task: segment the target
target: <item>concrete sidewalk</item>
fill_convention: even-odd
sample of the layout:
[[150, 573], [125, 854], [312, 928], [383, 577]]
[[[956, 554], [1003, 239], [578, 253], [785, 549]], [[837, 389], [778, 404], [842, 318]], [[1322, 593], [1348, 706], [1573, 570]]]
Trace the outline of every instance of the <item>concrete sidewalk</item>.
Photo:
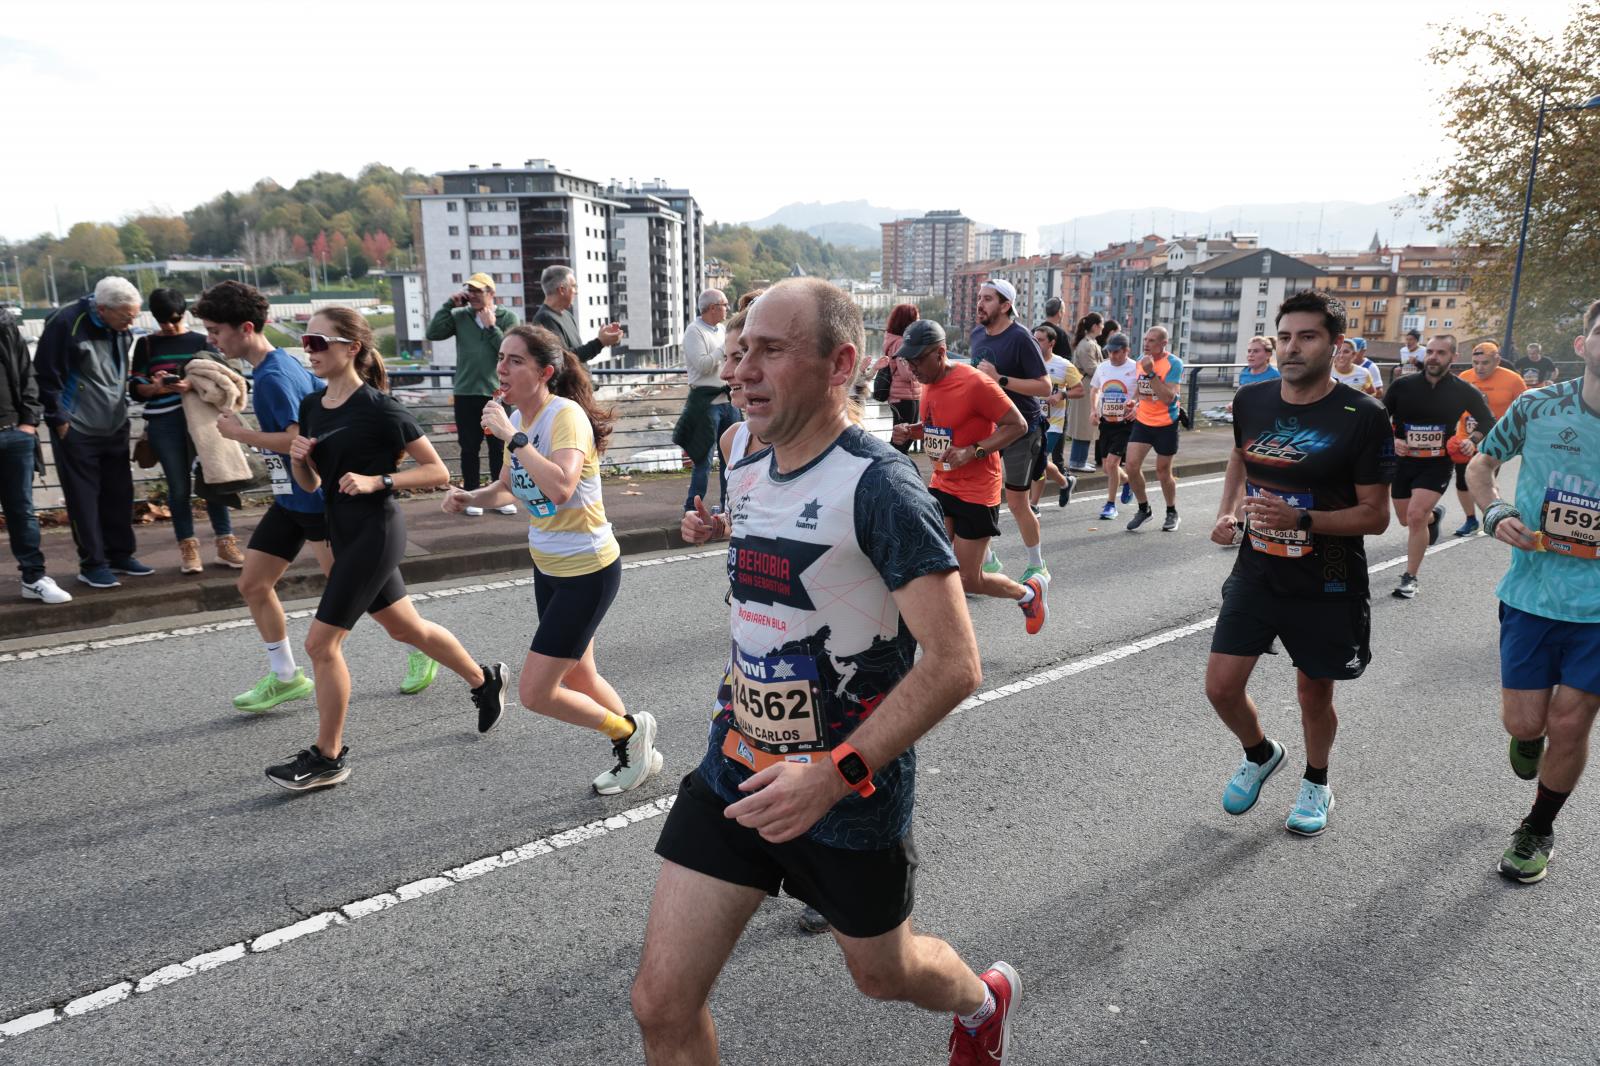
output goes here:
[[[21, 599], [16, 583], [0, 584], [0, 640], [240, 607], [236, 571], [216, 563], [204, 511], [196, 514], [196, 531], [207, 567], [202, 574], [180, 574], [177, 544], [167, 521], [136, 526], [140, 558], [157, 571], [147, 578], [122, 577], [119, 589], [96, 590], [79, 583], [71, 561], [77, 552], [66, 529], [43, 530], [43, 549], [52, 575], [75, 599], [57, 607]], [[529, 569], [525, 518], [489, 512], [477, 518], [446, 514], [440, 509], [441, 493], [429, 493], [401, 501], [409, 540], [402, 571], [407, 583], [421, 583]], [[678, 532], [688, 476], [617, 477], [604, 481], [604, 504], [625, 555], [682, 547]], [[1184, 433], [1176, 467], [1181, 478], [1223, 471], [1233, 442], [1230, 427], [1221, 426]], [[279, 597], [286, 600], [319, 596], [324, 579], [311, 553], [305, 551], [279, 584]], [[264, 509], [234, 512], [234, 532], [245, 545]], [[1080, 475], [1078, 493], [1104, 491], [1104, 475]], [[0, 573], [16, 573], [8, 544], [0, 554]], [[914, 456], [926, 477], [928, 465], [922, 456]], [[1147, 461], [1154, 497], [1160, 496]], [[1053, 487], [1044, 499], [1053, 502]]]

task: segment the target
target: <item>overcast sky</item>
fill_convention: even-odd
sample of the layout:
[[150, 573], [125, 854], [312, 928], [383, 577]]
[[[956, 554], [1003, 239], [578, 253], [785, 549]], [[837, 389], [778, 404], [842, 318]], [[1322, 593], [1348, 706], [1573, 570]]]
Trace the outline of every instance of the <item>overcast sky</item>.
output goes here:
[[151, 206], [177, 211], [268, 176], [285, 185], [319, 169], [354, 173], [370, 160], [424, 171], [541, 157], [594, 179], [660, 177], [691, 188], [713, 220], [756, 219], [791, 201], [866, 199], [883, 206], [948, 207], [1031, 234], [1038, 225], [1107, 210], [1158, 205], [1192, 211], [1232, 202], [1380, 201], [1414, 191], [1419, 177], [1448, 150], [1440, 128], [1438, 96], [1451, 74], [1426, 59], [1437, 21], [1505, 9], [1552, 33], [1565, 21], [1569, 0], [1350, 0], [1316, 5], [1274, 0], [1160, 0], [987, 4], [869, 0], [765, 0], [523, 3], [184, 2], [13, 4], [0, 22], [0, 107], [13, 120], [0, 187], [0, 235], [19, 239], [85, 219], [113, 221]]

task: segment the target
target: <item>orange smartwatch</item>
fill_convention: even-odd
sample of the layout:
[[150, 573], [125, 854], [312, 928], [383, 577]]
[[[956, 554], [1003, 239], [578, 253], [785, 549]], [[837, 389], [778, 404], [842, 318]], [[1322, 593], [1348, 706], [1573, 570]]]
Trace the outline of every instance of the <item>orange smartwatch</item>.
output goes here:
[[871, 797], [875, 792], [871, 770], [857, 751], [848, 743], [839, 745], [832, 749], [831, 756], [835, 766], [850, 788], [863, 798]]

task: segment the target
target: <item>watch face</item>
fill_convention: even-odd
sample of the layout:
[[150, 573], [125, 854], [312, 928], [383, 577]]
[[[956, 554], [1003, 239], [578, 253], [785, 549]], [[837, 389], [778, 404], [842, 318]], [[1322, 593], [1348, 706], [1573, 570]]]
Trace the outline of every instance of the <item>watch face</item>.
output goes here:
[[839, 760], [838, 766], [842, 774], [851, 785], [859, 784], [869, 776], [868, 771], [863, 759], [857, 753], [852, 753]]

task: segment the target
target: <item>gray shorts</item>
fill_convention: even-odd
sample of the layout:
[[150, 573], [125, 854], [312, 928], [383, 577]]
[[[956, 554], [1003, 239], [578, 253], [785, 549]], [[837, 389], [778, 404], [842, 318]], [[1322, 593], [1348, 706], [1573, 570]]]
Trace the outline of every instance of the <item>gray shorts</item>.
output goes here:
[[1002, 449], [1003, 476], [1005, 488], [1012, 491], [1027, 491], [1042, 471], [1044, 426], [1034, 424], [1024, 436]]

